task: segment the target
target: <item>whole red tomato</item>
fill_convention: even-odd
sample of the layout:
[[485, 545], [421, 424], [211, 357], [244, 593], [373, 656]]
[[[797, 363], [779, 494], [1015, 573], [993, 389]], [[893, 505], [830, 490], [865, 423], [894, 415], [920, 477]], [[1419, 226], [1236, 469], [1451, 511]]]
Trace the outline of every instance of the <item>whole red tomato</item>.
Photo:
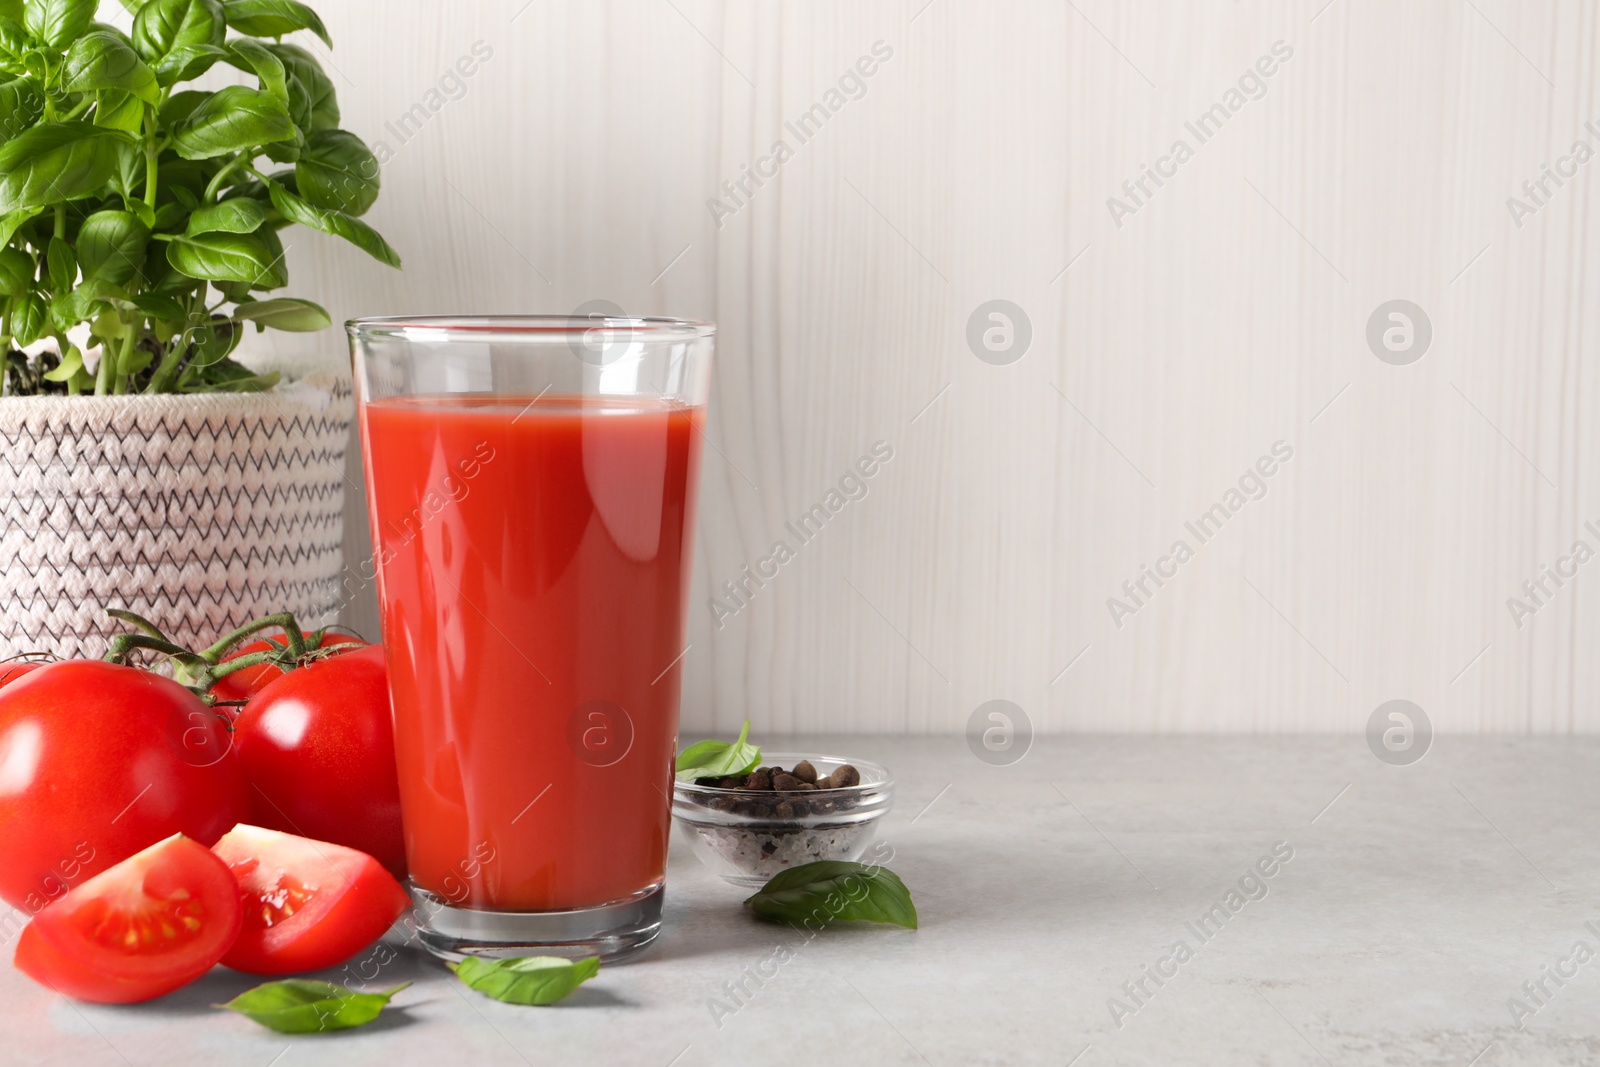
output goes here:
[[405, 874], [405, 858], [388, 689], [382, 647], [370, 646], [294, 669], [274, 680], [253, 696], [235, 721], [235, 746], [251, 786], [251, 824], [342, 845], [371, 855], [399, 878]]
[[[247, 701], [268, 684], [286, 673], [272, 664], [261, 664], [254, 667], [244, 668], [222, 677], [212, 686], [210, 692], [216, 699], [224, 701]], [[345, 645], [364, 647], [367, 643], [357, 636], [338, 633], [325, 633], [319, 643], [311, 644], [312, 632], [302, 631], [309, 648], [326, 648]], [[223, 663], [247, 654], [283, 647], [283, 638], [272, 641], [264, 639], [249, 642], [222, 658]]]
[[0, 663], [0, 687], [21, 678], [45, 665], [45, 662], [37, 661], [12, 661]]
[[209, 846], [249, 812], [246, 783], [226, 727], [199, 698], [172, 680], [139, 669], [97, 661], [63, 661], [38, 668], [0, 689], [0, 898], [33, 914], [77, 883], [174, 834], [183, 833]]

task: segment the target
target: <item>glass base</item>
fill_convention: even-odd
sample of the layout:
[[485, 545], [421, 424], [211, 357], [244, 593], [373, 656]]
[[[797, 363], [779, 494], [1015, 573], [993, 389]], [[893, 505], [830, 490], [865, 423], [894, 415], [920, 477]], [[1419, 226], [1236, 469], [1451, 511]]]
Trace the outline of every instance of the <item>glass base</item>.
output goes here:
[[592, 908], [549, 912], [502, 912], [458, 907], [409, 881], [420, 943], [435, 956], [453, 962], [470, 955], [491, 958], [503, 958], [544, 955], [574, 959], [598, 956], [607, 964], [625, 961], [641, 953], [659, 934], [665, 883], [657, 884], [629, 898]]

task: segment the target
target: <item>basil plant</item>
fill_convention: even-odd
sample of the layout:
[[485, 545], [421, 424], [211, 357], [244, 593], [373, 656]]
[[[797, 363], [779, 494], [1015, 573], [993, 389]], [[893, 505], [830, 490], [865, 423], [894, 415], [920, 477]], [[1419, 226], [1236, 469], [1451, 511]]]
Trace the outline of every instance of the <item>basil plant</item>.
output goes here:
[[[6, 395], [260, 391], [276, 384], [276, 374], [258, 376], [229, 358], [247, 326], [305, 331], [328, 327], [328, 312], [308, 300], [262, 296], [288, 284], [282, 230], [296, 224], [346, 239], [387, 265], [400, 266], [398, 254], [361, 218], [379, 194], [379, 163], [361, 139], [342, 128], [333, 84], [310, 52], [281, 38], [306, 29], [332, 46], [319, 16], [298, 0], [120, 0], [133, 17], [131, 34], [96, 19], [99, 0], [0, 0], [0, 339]], [[208, 91], [185, 86], [219, 63], [237, 69], [248, 83]]]

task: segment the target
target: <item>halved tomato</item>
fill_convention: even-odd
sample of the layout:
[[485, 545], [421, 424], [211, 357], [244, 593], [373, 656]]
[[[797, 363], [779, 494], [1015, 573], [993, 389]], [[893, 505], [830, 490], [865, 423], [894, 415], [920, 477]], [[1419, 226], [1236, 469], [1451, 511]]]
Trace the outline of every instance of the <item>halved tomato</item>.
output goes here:
[[226, 966], [253, 974], [278, 975], [318, 970], [338, 964], [365, 948], [383, 934], [411, 903], [405, 890], [373, 857], [354, 849], [253, 826], [239, 824], [213, 847], [232, 872], [242, 893], [244, 918], [241, 933], [221, 960]]
[[215, 965], [238, 936], [242, 915], [237, 885], [225, 864], [208, 849], [179, 833], [135, 854], [87, 880], [41, 910], [23, 930], [14, 957], [16, 967], [46, 986], [75, 999], [104, 1003], [130, 1003], [153, 999], [189, 983]]

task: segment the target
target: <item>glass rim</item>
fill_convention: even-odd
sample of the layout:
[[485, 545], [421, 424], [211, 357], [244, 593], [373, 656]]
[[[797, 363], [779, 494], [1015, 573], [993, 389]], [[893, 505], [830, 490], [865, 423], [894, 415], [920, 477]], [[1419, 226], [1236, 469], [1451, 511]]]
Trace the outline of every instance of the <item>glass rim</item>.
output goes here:
[[[824, 754], [807, 755], [799, 752], [767, 751], [763, 749], [761, 765], [765, 767], [804, 760], [855, 766], [862, 779], [855, 785], [815, 791], [831, 795], [852, 793], [861, 794], [894, 789], [895, 781], [886, 767], [876, 762]], [[674, 776], [674, 790], [676, 795], [709, 797], [728, 794], [733, 791], [719, 786], [701, 786], [693, 779], [679, 779]]]
[[564, 343], [598, 329], [625, 332], [643, 342], [664, 343], [714, 337], [717, 324], [702, 320], [647, 316], [561, 315], [512, 315], [440, 315], [360, 317], [345, 321], [345, 331], [357, 339], [397, 339], [428, 343], [456, 341], [510, 343]]

